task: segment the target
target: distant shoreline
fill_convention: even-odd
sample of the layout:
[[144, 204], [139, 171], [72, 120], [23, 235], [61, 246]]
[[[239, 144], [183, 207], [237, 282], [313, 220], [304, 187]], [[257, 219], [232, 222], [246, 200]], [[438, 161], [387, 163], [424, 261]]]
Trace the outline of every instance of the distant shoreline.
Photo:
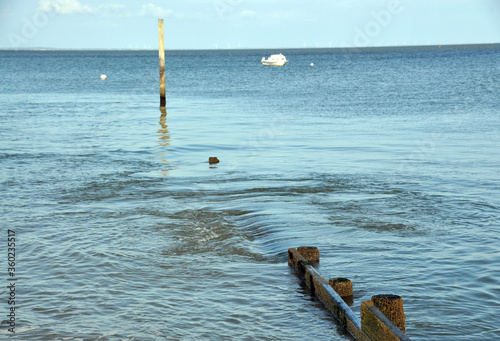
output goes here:
[[[477, 44], [453, 44], [431, 45], [405, 45], [383, 46], [350, 47], [288, 47], [266, 48], [243, 48], [221, 49], [165, 49], [165, 51], [177, 52], [178, 51], [261, 51], [293, 51], [297, 50], [340, 51], [350, 52], [357, 51], [383, 50], [394, 49], [413, 49], [417, 48], [422, 49], [447, 48], [447, 49], [451, 48], [455, 49], [460, 48], [483, 47], [500, 47], [500, 43], [479, 43]], [[144, 49], [122, 48], [111, 48], [107, 49], [103, 48], [47, 48], [43, 47], [33, 48], [12, 48], [0, 47], [0, 51], [72, 51], [157, 51], [157, 49]]]

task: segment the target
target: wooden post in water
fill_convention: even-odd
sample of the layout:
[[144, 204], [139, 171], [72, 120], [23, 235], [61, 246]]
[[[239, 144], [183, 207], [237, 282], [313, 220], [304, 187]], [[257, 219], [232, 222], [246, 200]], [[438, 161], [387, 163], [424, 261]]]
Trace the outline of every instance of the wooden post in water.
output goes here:
[[319, 263], [320, 258], [320, 254], [318, 249], [319, 248], [315, 247], [302, 246], [297, 248], [297, 250], [308, 262], [313, 263]]
[[165, 81], [165, 61], [164, 38], [164, 26], [163, 19], [158, 19], [159, 44], [159, 57], [160, 79], [160, 108], [164, 108], [166, 106]]
[[378, 295], [372, 296], [372, 301], [377, 308], [387, 317], [404, 333], [406, 332], [405, 327], [405, 321], [406, 317], [404, 313], [403, 301], [402, 297], [396, 295], [386, 294], [384, 295]]

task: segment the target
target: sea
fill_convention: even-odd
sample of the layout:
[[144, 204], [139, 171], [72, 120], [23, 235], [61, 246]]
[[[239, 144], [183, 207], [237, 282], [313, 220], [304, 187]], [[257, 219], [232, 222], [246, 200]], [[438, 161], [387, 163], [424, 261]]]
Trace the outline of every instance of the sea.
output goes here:
[[[0, 50], [0, 179], [1, 249], [0, 339], [28, 340], [353, 340], [287, 264], [287, 249], [302, 246], [317, 246], [321, 256], [318, 272], [325, 278], [349, 277], [355, 289], [350, 307], [359, 318], [361, 303], [378, 294], [394, 294], [403, 297], [407, 334], [411, 340], [500, 340], [500, 44], [348, 49], [166, 50], [166, 109], [160, 109], [158, 51]], [[281, 52], [290, 60], [284, 67], [261, 66], [260, 59]], [[218, 157], [219, 164], [208, 164], [209, 157]]]

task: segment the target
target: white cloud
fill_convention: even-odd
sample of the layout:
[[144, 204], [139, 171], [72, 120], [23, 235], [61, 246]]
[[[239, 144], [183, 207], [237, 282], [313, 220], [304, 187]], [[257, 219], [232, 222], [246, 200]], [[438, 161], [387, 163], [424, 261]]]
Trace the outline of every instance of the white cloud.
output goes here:
[[103, 4], [93, 8], [82, 4], [77, 0], [41, 0], [39, 4], [38, 11], [50, 13], [56, 13], [61, 15], [80, 14], [91, 14], [103, 16], [110, 16], [129, 17], [130, 15], [127, 11], [126, 6], [119, 4]]
[[296, 17], [296, 13], [292, 10], [286, 10], [282, 11], [271, 13], [271, 17], [274, 19], [280, 20], [287, 19], [291, 19], [295, 17]]
[[257, 16], [255, 11], [245, 10], [240, 13], [241, 18], [242, 17], [248, 18], [253, 17]]
[[58, 14], [64, 15], [73, 14], [90, 14], [95, 12], [96, 10], [88, 6], [81, 5], [77, 0], [41, 0], [39, 6], [37, 10], [44, 12], [54, 12]]
[[6, 17], [12, 12], [7, 5], [6, 7], [2, 8], [0, 8], [0, 18], [2, 17]]
[[173, 11], [169, 9], [164, 9], [151, 3], [150, 3], [146, 5], [143, 5], [141, 11], [140, 10], [140, 15], [145, 16], [150, 16], [158, 18], [166, 17], [174, 15], [174, 11]]
[[100, 15], [105, 16], [113, 16], [128, 17], [131, 15], [127, 13], [127, 9], [125, 6], [117, 4], [106, 4], [102, 5], [99, 5], [97, 11]]

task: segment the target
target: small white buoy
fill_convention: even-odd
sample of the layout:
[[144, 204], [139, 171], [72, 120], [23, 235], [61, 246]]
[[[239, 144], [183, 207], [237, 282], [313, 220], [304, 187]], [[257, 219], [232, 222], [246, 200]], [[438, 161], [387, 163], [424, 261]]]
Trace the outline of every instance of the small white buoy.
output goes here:
[[314, 65], [314, 63], [310, 63], [310, 66], [313, 67]]
[[99, 77], [103, 80], [107, 78], [108, 77], [104, 74], [103, 74]]

